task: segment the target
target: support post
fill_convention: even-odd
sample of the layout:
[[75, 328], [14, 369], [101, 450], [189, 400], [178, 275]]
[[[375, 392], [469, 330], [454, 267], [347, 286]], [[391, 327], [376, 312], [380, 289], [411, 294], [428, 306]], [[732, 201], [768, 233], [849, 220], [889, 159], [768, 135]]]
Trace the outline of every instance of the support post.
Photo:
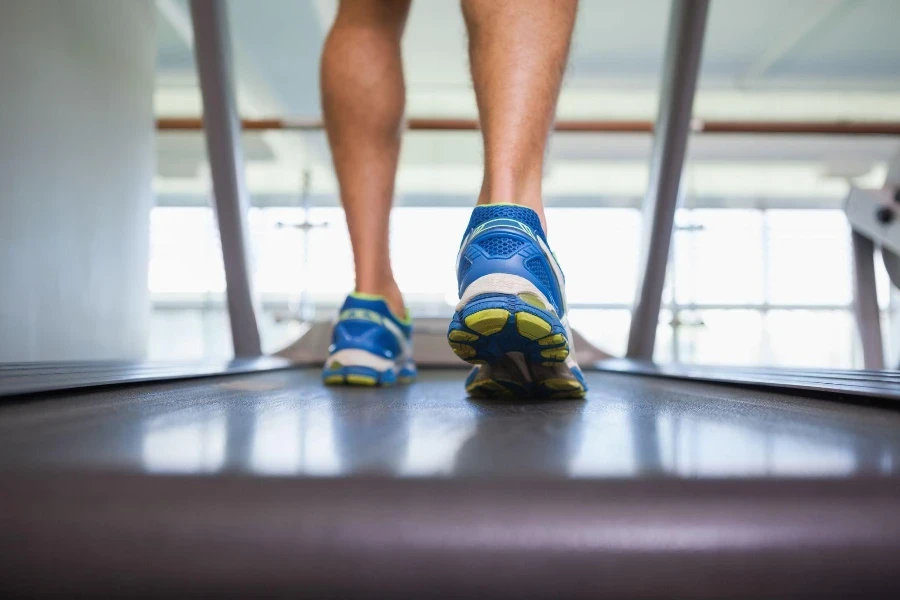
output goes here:
[[261, 356], [261, 343], [255, 314], [247, 247], [248, 231], [246, 222], [249, 205], [245, 188], [239, 120], [232, 76], [231, 50], [226, 3], [218, 0], [190, 0], [194, 39], [194, 47], [203, 105], [203, 117], [207, 151], [212, 175], [214, 203], [218, 223], [227, 289], [226, 294], [235, 357]]
[[880, 315], [876, 291], [874, 245], [872, 240], [852, 229], [851, 234], [852, 241], [854, 300], [853, 306], [855, 319], [861, 341], [864, 369], [884, 369], [885, 365]]
[[649, 184], [643, 207], [643, 225], [641, 258], [639, 264], [641, 271], [633, 309], [626, 357], [635, 359], [652, 360], [674, 222], [685, 157], [694, 97], [699, 71], [709, 0], [673, 0], [669, 28], [651, 162]]

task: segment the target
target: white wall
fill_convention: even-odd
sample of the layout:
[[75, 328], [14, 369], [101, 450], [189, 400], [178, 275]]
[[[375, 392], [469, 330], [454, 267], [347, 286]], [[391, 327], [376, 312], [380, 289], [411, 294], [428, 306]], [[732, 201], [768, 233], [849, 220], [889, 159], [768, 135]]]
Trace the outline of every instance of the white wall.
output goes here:
[[140, 358], [145, 352], [149, 314], [147, 275], [149, 211], [152, 202], [153, 146], [153, 93], [155, 61], [155, 12], [152, 0], [44, 0], [38, 1], [0, 0], [0, 261], [0, 361]]

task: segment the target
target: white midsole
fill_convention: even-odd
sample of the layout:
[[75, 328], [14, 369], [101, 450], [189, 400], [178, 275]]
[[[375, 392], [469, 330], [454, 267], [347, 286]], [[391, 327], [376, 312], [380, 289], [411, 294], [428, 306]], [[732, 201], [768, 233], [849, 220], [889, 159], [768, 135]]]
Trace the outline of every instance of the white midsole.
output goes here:
[[532, 282], [525, 278], [517, 275], [502, 273], [495, 273], [480, 277], [466, 287], [459, 302], [456, 307], [457, 311], [462, 310], [468, 302], [477, 296], [485, 294], [503, 294], [516, 295], [527, 293], [537, 296], [544, 304], [547, 310], [556, 314], [555, 310], [547, 298]]
[[344, 366], [355, 366], [371, 368], [382, 372], [392, 369], [401, 367], [401, 361], [397, 361], [376, 355], [361, 349], [344, 349], [336, 352], [329, 356], [325, 364], [326, 369], [331, 368], [332, 363], [337, 362]]

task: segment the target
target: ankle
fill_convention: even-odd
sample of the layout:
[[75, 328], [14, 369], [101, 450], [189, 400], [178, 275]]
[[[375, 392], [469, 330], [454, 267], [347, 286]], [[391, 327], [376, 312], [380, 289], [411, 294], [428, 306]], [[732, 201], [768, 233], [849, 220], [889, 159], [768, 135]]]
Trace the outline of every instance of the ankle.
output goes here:
[[514, 157], [503, 157], [495, 155], [492, 160], [490, 156], [485, 166], [485, 172], [481, 192], [480, 203], [510, 203], [523, 205], [540, 212], [542, 208], [542, 194], [543, 160], [521, 160]]
[[530, 208], [537, 213], [543, 227], [546, 233], [546, 224], [541, 189], [541, 179], [533, 177], [522, 177], [508, 176], [506, 177], [485, 177], [477, 203], [478, 205], [499, 204], [515, 204]]
[[402, 319], [406, 316], [406, 310], [401, 292], [392, 276], [389, 280], [381, 282], [367, 281], [358, 281], [354, 292], [365, 294], [380, 296], [384, 298], [388, 307], [395, 316]]

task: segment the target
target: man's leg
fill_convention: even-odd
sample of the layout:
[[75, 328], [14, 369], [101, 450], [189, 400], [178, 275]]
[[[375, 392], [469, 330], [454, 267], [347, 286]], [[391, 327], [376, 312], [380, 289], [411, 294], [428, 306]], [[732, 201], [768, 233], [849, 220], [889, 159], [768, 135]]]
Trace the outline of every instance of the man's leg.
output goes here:
[[356, 273], [356, 292], [384, 296], [393, 312], [402, 316], [404, 312], [403, 300], [392, 273], [389, 252], [389, 223], [400, 144], [405, 97], [400, 44], [411, 0], [341, 0], [336, 20], [325, 43], [321, 65], [321, 82], [323, 113], [352, 244]]
[[469, 49], [472, 75], [484, 138], [485, 172], [478, 203], [516, 203], [535, 209], [545, 227], [541, 190], [541, 183], [547, 138], [553, 122], [577, 9], [577, 0], [461, 0], [469, 37]]
[[461, 0], [469, 35], [470, 59], [484, 142], [485, 172], [479, 199], [466, 229], [460, 252], [457, 274], [461, 296], [448, 331], [448, 343], [458, 356], [476, 366], [465, 383], [467, 391], [474, 396], [530, 396], [582, 398], [588, 390], [571, 348], [572, 335], [568, 323], [562, 271], [547, 244], [541, 185], [545, 147], [553, 121], [577, 7], [577, 0]]
[[411, 354], [411, 324], [405, 313], [402, 297], [393, 276], [389, 252], [389, 223], [399, 151], [405, 98], [400, 43], [411, 0], [342, 0], [334, 24], [325, 44], [321, 68], [323, 114], [351, 239], [356, 272], [356, 289], [344, 302], [333, 331], [330, 352], [322, 375], [325, 383], [331, 385], [385, 386], [411, 381], [416, 373]]

